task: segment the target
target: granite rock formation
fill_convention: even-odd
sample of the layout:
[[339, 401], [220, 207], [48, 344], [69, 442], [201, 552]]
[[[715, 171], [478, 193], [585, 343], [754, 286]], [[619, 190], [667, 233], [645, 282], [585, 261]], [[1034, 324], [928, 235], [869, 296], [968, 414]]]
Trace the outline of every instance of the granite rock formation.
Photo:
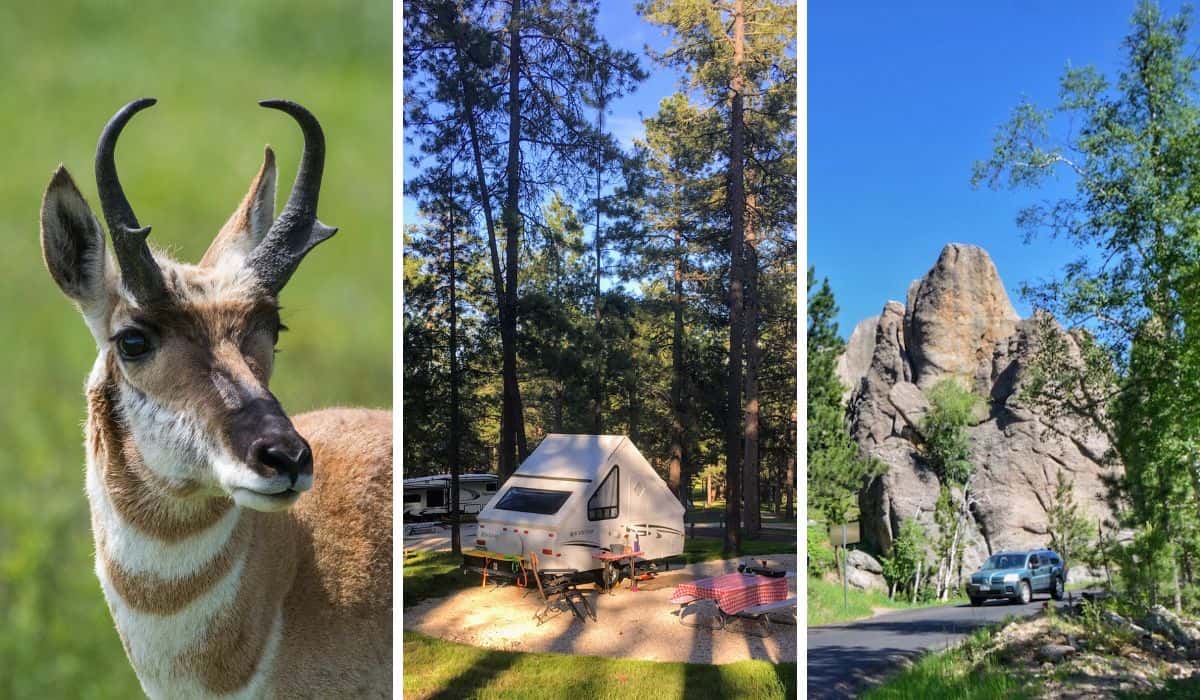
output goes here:
[[[888, 300], [879, 316], [867, 321], [874, 331], [871, 341], [860, 337], [863, 327], [856, 328], [840, 370], [851, 389], [847, 406], [852, 433], [862, 452], [885, 463], [886, 471], [870, 483], [860, 496], [862, 534], [866, 548], [886, 554], [903, 520], [916, 517], [933, 533], [933, 511], [941, 487], [936, 475], [924, 465], [919, 452], [919, 425], [929, 406], [923, 392], [943, 378], [952, 377], [985, 398], [969, 431], [975, 473], [970, 484], [975, 499], [967, 527], [963, 571], [973, 570], [992, 552], [1049, 545], [1046, 510], [1051, 504], [1058, 473], [1063, 470], [1074, 485], [1075, 500], [1096, 523], [1110, 516], [1103, 479], [1113, 469], [1102, 462], [1109, 445], [1084, 419], [1048, 419], [1020, 401], [1020, 390], [1037, 337], [1038, 319], [1019, 319], [988, 253], [975, 245], [949, 244], [932, 269], [910, 287], [906, 304]], [[864, 369], [861, 357], [869, 348], [870, 360]]]

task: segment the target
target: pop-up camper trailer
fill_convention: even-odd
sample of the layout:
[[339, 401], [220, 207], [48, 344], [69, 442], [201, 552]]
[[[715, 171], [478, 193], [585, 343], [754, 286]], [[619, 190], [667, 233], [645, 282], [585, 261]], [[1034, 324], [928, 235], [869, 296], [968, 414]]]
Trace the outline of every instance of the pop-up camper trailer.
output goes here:
[[639, 564], [682, 554], [684, 543], [684, 507], [629, 439], [623, 436], [549, 434], [502, 486], [497, 494], [479, 514], [476, 550], [525, 558], [535, 552], [542, 568], [567, 569], [580, 573], [603, 570], [611, 574], [594, 555], [627, 549], [646, 552]]
[[[404, 517], [409, 520], [441, 519], [449, 515], [451, 478], [448, 474], [405, 479], [403, 486], [403, 509]], [[459, 479], [459, 503], [460, 513], [464, 515], [476, 515], [497, 492], [498, 477], [494, 474], [460, 474]]]

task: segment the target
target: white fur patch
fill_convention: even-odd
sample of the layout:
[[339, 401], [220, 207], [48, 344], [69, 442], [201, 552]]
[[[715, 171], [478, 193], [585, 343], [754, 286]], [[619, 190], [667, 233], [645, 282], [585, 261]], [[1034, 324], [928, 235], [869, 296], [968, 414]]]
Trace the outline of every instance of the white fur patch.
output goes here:
[[245, 561], [239, 558], [228, 573], [207, 592], [199, 596], [178, 612], [169, 616], [157, 615], [134, 610], [118, 595], [105, 575], [99, 571], [102, 588], [113, 612], [114, 620], [128, 646], [131, 661], [146, 693], [153, 698], [207, 698], [213, 696], [195, 679], [181, 676], [175, 659], [187, 655], [190, 650], [205, 644], [206, 631], [217, 615], [228, 608], [236, 598]]
[[232, 507], [213, 525], [193, 535], [174, 542], [169, 542], [145, 535], [122, 520], [109, 501], [93, 469], [88, 469], [87, 488], [93, 511], [93, 519], [103, 531], [106, 554], [126, 571], [135, 574], [150, 574], [163, 579], [182, 579], [208, 567], [224, 549], [236, 527], [240, 516], [238, 509]]
[[223, 452], [209, 436], [206, 427], [195, 417], [169, 409], [148, 396], [122, 382], [120, 386], [120, 406], [131, 434], [145, 463], [154, 473], [168, 481], [179, 485], [191, 481], [212, 484], [208, 467], [216, 453]]

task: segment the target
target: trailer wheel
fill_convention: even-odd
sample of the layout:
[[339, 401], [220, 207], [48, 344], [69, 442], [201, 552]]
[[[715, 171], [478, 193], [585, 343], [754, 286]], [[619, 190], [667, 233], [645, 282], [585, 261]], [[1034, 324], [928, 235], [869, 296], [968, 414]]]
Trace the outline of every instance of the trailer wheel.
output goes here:
[[597, 581], [600, 586], [606, 590], [614, 588], [620, 580], [621, 574], [620, 569], [610, 562], [605, 562], [603, 567], [596, 572]]

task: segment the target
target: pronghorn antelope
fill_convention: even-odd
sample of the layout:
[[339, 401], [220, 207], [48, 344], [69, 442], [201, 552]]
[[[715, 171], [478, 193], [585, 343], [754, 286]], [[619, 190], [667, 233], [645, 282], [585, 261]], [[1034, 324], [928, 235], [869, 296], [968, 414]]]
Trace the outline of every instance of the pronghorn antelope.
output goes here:
[[274, 218], [276, 167], [270, 147], [248, 193], [197, 265], [181, 264], [152, 251], [117, 178], [113, 149], [128, 120], [155, 100], [143, 99], [122, 107], [102, 131], [95, 159], [96, 182], [115, 257], [107, 256], [103, 230], [66, 170], [59, 166], [45, 193], [41, 211], [41, 238], [46, 267], [62, 291], [77, 304], [98, 346], [98, 356], [87, 382], [86, 480], [96, 551], [96, 571], [121, 640], [145, 692], [152, 697], [391, 697], [392, 438], [390, 412], [355, 409], [324, 410], [289, 418], [268, 388], [280, 323], [277, 297], [307, 252], [336, 232], [316, 219], [325, 148], [323, 132], [311, 112], [289, 101], [264, 101], [261, 105], [286, 112], [300, 124], [305, 144], [295, 183], [282, 213]]

